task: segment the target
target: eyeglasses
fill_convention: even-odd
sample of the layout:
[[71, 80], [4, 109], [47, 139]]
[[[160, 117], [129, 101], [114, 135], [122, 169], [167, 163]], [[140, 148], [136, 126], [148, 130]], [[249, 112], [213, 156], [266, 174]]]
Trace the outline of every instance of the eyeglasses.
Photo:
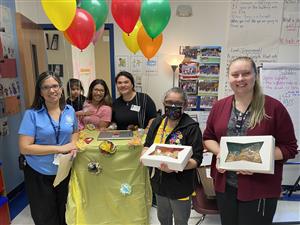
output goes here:
[[59, 84], [55, 84], [50, 86], [46, 85], [41, 87], [41, 90], [46, 91], [50, 91], [52, 88], [54, 91], [58, 91], [61, 86]]
[[172, 106], [181, 107], [185, 104], [183, 102], [177, 101], [165, 101], [164, 104], [166, 106]]
[[93, 89], [94, 93], [95, 92], [105, 93], [105, 90], [101, 89]]

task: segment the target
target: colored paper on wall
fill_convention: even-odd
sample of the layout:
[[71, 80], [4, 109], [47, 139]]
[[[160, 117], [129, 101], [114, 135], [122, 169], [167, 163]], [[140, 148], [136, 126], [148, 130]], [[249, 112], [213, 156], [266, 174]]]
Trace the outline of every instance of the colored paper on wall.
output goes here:
[[9, 96], [4, 99], [5, 103], [5, 113], [6, 115], [10, 115], [15, 114], [20, 112], [20, 100], [15, 96]]

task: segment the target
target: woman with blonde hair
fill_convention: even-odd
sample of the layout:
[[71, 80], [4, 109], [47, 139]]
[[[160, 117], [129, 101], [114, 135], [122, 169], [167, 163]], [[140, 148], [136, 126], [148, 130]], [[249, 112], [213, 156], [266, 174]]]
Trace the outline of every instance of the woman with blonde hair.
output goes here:
[[[215, 189], [217, 197], [218, 206], [220, 210], [222, 224], [234, 225], [249, 224], [272, 224], [273, 217], [275, 213], [278, 199], [281, 193], [281, 186], [283, 162], [291, 158], [294, 158], [297, 153], [297, 143], [292, 122], [288, 113], [284, 106], [277, 100], [268, 96], [263, 94], [256, 66], [253, 60], [248, 57], [238, 57], [231, 62], [228, 69], [228, 77], [230, 86], [234, 94], [220, 100], [214, 104], [207, 121], [207, 125], [203, 135], [205, 147], [214, 154], [211, 167], [211, 175], [214, 180]], [[217, 160], [220, 154], [220, 140], [222, 136], [248, 136], [262, 135], [272, 135], [275, 139], [275, 148], [274, 150], [275, 162], [274, 174], [267, 174], [253, 173], [249, 171], [241, 171], [233, 172], [218, 168]]]

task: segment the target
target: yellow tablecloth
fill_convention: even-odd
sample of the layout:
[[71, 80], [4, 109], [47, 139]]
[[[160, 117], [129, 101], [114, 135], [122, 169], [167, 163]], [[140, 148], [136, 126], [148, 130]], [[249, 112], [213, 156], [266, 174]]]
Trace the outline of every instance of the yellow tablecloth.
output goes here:
[[[152, 195], [148, 170], [139, 161], [142, 146], [128, 146], [128, 140], [121, 140], [113, 141], [117, 148], [115, 154], [110, 156], [105, 155], [100, 152], [98, 147], [101, 141], [97, 141], [99, 131], [93, 131], [83, 130], [84, 137], [92, 137], [95, 139], [83, 148], [83, 151], [79, 152], [74, 160], [69, 187], [69, 192], [66, 213], [67, 224], [110, 224], [115, 225], [119, 224], [126, 225], [140, 225], [149, 224], [149, 212], [152, 200]], [[102, 166], [103, 170], [100, 174], [96, 175], [88, 172], [88, 163], [92, 161], [97, 162]], [[132, 191], [130, 195], [124, 195], [120, 192], [121, 184], [127, 184], [131, 185]]]

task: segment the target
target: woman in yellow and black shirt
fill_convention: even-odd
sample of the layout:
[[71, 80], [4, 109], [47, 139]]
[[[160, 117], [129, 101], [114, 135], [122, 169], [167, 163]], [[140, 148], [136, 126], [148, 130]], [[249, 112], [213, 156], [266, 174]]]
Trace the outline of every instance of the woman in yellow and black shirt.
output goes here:
[[192, 146], [193, 154], [189, 160], [183, 172], [170, 170], [166, 164], [161, 164], [161, 168], [152, 168], [151, 175], [151, 183], [153, 191], [156, 195], [157, 207], [157, 215], [161, 224], [166, 225], [173, 225], [173, 214], [174, 216], [175, 224], [187, 225], [190, 216], [191, 206], [191, 195], [193, 194], [196, 180], [196, 172], [195, 168], [199, 167], [202, 161], [202, 154], [203, 150], [202, 141], [202, 135], [198, 123], [194, 121], [191, 117], [183, 112], [187, 104], [187, 99], [186, 95], [181, 88], [174, 87], [167, 92], [164, 99], [165, 114], [161, 117], [157, 117], [153, 122], [148, 132], [145, 144], [145, 149], [155, 143], [175, 144]]

